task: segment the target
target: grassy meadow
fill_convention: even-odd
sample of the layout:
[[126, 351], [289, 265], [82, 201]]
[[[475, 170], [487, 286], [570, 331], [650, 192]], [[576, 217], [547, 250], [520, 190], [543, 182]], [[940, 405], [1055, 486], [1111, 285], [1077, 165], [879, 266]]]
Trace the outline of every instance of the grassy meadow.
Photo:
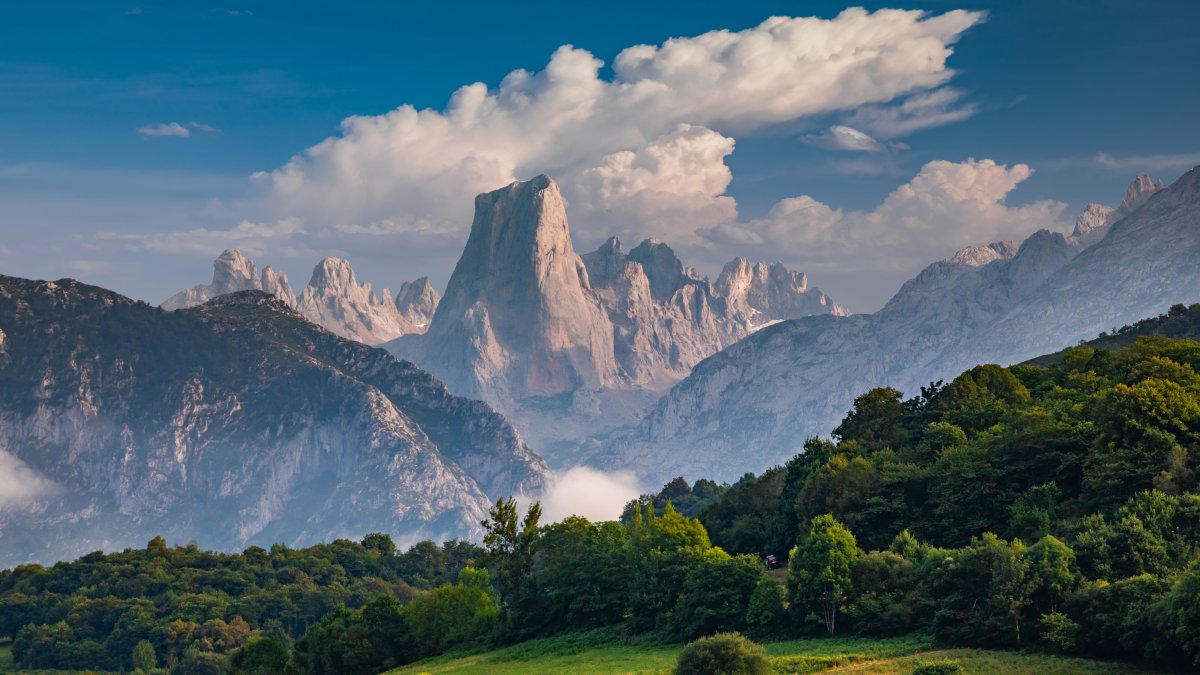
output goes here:
[[[952, 659], [960, 664], [966, 673], [981, 673], [1081, 675], [1154, 672], [1126, 664], [1016, 652], [963, 649], [934, 649], [927, 639], [918, 637], [882, 638], [837, 638], [768, 642], [764, 645], [777, 672], [781, 674], [831, 672], [839, 673], [908, 674], [919, 665], [932, 660]], [[670, 673], [681, 645], [645, 645], [624, 643], [616, 634], [595, 631], [536, 640], [497, 650], [446, 654], [390, 671], [390, 675], [408, 675], [448, 673], [502, 675], [634, 673], [659, 675]]]

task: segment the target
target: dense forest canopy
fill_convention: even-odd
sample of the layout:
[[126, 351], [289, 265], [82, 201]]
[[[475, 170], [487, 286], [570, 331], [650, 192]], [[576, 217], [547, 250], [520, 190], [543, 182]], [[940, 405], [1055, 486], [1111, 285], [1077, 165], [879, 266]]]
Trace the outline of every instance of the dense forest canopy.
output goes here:
[[[169, 668], [174, 672], [374, 672], [448, 650], [575, 631], [602, 630], [629, 640], [685, 641], [727, 630], [763, 637], [815, 634], [896, 635], [925, 630], [945, 644], [1032, 649], [1149, 661], [1182, 670], [1200, 667], [1200, 342], [1145, 335], [1115, 351], [1082, 344], [1038, 365], [981, 365], [908, 398], [889, 388], [861, 394], [831, 439], [808, 439], [804, 452], [786, 464], [728, 485], [678, 480], [630, 504], [620, 522], [593, 523], [578, 517], [543, 526], [537, 506], [522, 515], [511, 500], [498, 502], [490, 513], [484, 545], [422, 543], [401, 554], [383, 534], [295, 551], [281, 546], [225, 556], [153, 540], [146, 549], [88, 556], [48, 568], [32, 565], [0, 573], [0, 637], [12, 637], [14, 658], [24, 667]], [[786, 562], [785, 572], [763, 573], [766, 553]], [[1172, 310], [1171, 319], [1200, 317], [1200, 306]]]

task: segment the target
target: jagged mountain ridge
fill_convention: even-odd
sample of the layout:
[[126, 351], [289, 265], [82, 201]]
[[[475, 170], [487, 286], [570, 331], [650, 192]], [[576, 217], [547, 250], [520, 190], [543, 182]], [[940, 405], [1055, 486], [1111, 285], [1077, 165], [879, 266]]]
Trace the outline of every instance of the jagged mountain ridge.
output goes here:
[[1162, 191], [1143, 174], [1134, 179], [1120, 210], [1127, 214], [1107, 227], [1102, 240], [1090, 246], [1080, 239], [1042, 230], [1027, 238], [1015, 252], [1009, 241], [962, 250], [952, 258], [932, 264], [905, 284], [885, 307], [871, 315], [808, 317], [769, 327], [700, 363], [633, 427], [591, 439], [583, 453], [601, 468], [633, 469], [650, 485], [679, 475], [733, 480], [748, 468], [781, 463], [799, 451], [807, 436], [828, 434], [849, 408], [854, 397], [875, 386], [893, 386], [911, 395], [929, 381], [953, 375], [980, 362], [1012, 363], [1041, 354], [1200, 296], [1200, 169], [1195, 169]]
[[490, 500], [511, 494], [540, 494], [549, 474], [544, 461], [526, 447], [508, 422], [484, 403], [453, 396], [429, 374], [382, 351], [337, 336], [309, 322], [277, 298], [255, 290], [224, 295], [198, 307], [167, 312], [73, 280], [42, 282], [0, 276], [0, 335], [4, 336], [0, 367], [0, 447], [59, 488], [22, 505], [0, 510], [0, 564], [71, 558], [96, 549], [140, 545], [153, 534], [227, 550], [274, 543], [303, 544], [383, 530], [403, 541], [477, 535]]
[[259, 276], [255, 263], [236, 249], [228, 249], [215, 259], [213, 278], [209, 284], [201, 284], [171, 296], [160, 305], [165, 309], [174, 310], [196, 306], [224, 294], [248, 290], [260, 290], [274, 295], [312, 321], [343, 337], [374, 345], [391, 340], [401, 335], [424, 332], [440, 298], [426, 277], [404, 283], [394, 300], [387, 288], [376, 294], [370, 283], [359, 283], [349, 261], [333, 256], [323, 259], [315, 266], [309, 282], [298, 294], [293, 290], [285, 273], [267, 266]]
[[616, 237], [582, 257], [574, 250], [561, 193], [552, 179], [544, 175], [478, 196], [469, 239], [426, 334], [403, 336], [385, 347], [439, 375], [453, 391], [485, 399], [505, 413], [540, 450], [550, 455], [564, 443], [572, 443], [592, 432], [631, 420], [662, 391], [686, 375], [697, 362], [773, 320], [811, 312], [845, 314], [844, 310], [818, 289], [808, 287], [806, 278], [781, 266], [752, 265], [745, 260], [731, 262], [717, 282], [725, 292], [682, 263], [667, 244], [648, 239], [626, 253]]

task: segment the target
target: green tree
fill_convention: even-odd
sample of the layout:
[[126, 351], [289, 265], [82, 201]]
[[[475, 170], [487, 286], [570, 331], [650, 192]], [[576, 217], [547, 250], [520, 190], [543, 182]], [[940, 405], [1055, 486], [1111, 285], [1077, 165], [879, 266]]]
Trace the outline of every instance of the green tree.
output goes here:
[[230, 657], [227, 669], [230, 675], [275, 675], [286, 672], [290, 656], [288, 647], [280, 639], [270, 637], [252, 639]]
[[1190, 661], [1185, 666], [1200, 667], [1200, 559], [1192, 564], [1162, 601], [1158, 611], [1158, 626], [1163, 632], [1168, 640], [1178, 646]]
[[1047, 535], [1026, 550], [1036, 595], [1047, 598], [1048, 613], [1057, 613], [1059, 599], [1074, 588], [1077, 578], [1075, 555], [1071, 548], [1052, 535]]
[[[788, 586], [791, 605], [794, 613], [805, 613], [817, 608], [830, 636], [835, 633], [837, 615], [851, 593], [853, 565], [862, 554], [853, 535], [831, 515], [825, 514], [812, 519], [808, 533], [792, 553], [789, 567]], [[797, 619], [805, 618], [802, 614]]]
[[748, 631], [755, 636], [762, 637], [778, 635], [784, 631], [786, 618], [785, 596], [780, 584], [769, 576], [761, 576], [757, 582], [748, 602], [745, 621]]
[[835, 437], [844, 441], [857, 441], [870, 450], [888, 447], [898, 447], [905, 439], [906, 433], [900, 422], [905, 409], [902, 403], [902, 393], [895, 389], [889, 387], [873, 389], [855, 398], [852, 409], [843, 421], [833, 432]]
[[770, 662], [764, 649], [759, 645], [736, 633], [719, 633], [693, 642], [680, 651], [674, 671], [675, 675], [766, 675], [771, 672]]
[[396, 547], [393, 541], [389, 535], [385, 533], [372, 533], [365, 536], [361, 543], [362, 547], [376, 552], [381, 556], [385, 558], [390, 558], [396, 554]]
[[484, 544], [488, 554], [489, 566], [495, 573], [495, 583], [502, 601], [508, 602], [515, 598], [530, 568], [534, 543], [537, 537], [541, 510], [540, 503], [536, 502], [529, 507], [523, 520], [519, 520], [516, 502], [511, 497], [506, 500], [500, 499], [489, 511], [489, 518], [481, 523], [485, 531]]
[[148, 672], [154, 671], [158, 667], [157, 660], [153, 646], [148, 640], [141, 640], [135, 647], [132, 654], [132, 666], [135, 671]]
[[678, 599], [671, 613], [671, 632], [676, 637], [684, 640], [715, 633], [740, 630], [744, 628], [749, 602], [762, 573], [761, 565], [756, 557], [743, 555], [732, 558], [719, 549], [713, 549], [701, 558], [687, 573]]

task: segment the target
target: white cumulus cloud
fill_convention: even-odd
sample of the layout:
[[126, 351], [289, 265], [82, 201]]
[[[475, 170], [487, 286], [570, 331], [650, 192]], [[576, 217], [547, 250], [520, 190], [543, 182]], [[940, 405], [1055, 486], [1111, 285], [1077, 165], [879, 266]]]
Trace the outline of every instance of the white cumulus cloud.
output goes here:
[[942, 257], [964, 246], [1004, 239], [1020, 239], [1038, 229], [1064, 227], [1061, 217], [1066, 204], [1054, 201], [1038, 201], [1014, 207], [1005, 202], [1007, 195], [1034, 172], [1025, 164], [1005, 166], [988, 159], [959, 162], [935, 161], [927, 163], [914, 178], [896, 189], [871, 211], [843, 211], [804, 195], [780, 200], [764, 218], [712, 227], [703, 234], [714, 243], [735, 244], [758, 249], [765, 255], [781, 251], [791, 251], [794, 263], [810, 269], [903, 267]]
[[[401, 106], [383, 115], [350, 117], [341, 124], [341, 133], [311, 147], [277, 170], [254, 175], [271, 218], [298, 216], [322, 226], [336, 223], [365, 233], [412, 229], [408, 224], [427, 223], [444, 230], [466, 228], [474, 195], [544, 171], [558, 177], [569, 203], [583, 216], [572, 218], [576, 229], [597, 239], [618, 219], [631, 233], [667, 235], [731, 219], [737, 206], [723, 193], [731, 177], [725, 163], [737, 135], [780, 122], [878, 105], [880, 112], [941, 88], [955, 74], [946, 65], [955, 41], [984, 15], [963, 10], [930, 15], [917, 11], [848, 9], [832, 19], [775, 17], [744, 31], [723, 30], [624, 49], [613, 61], [611, 78], [600, 75], [602, 62], [586, 51], [567, 45], [557, 49], [541, 72], [513, 71], [494, 90], [479, 82], [458, 89], [443, 110]], [[880, 127], [885, 115], [902, 113], [875, 112]]]

